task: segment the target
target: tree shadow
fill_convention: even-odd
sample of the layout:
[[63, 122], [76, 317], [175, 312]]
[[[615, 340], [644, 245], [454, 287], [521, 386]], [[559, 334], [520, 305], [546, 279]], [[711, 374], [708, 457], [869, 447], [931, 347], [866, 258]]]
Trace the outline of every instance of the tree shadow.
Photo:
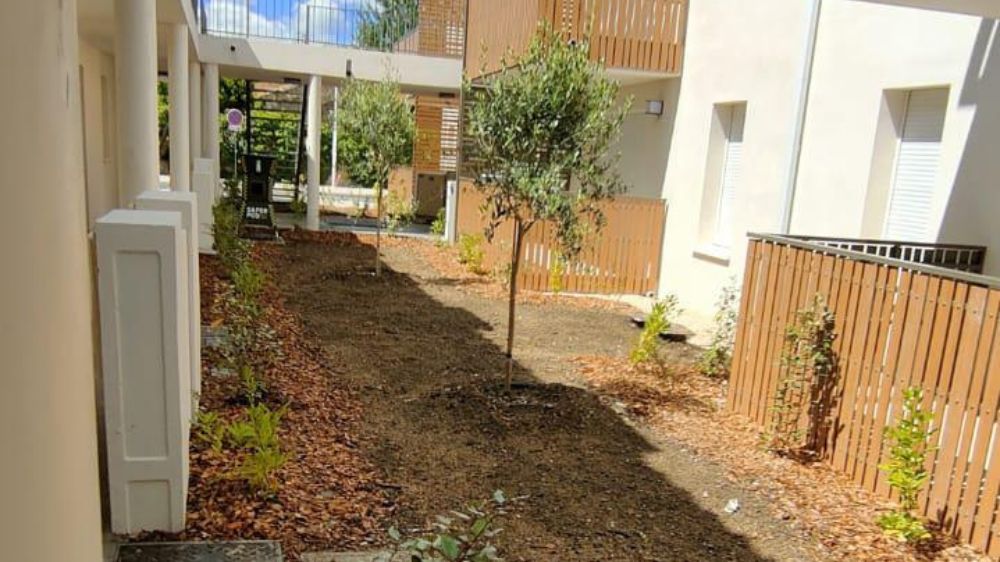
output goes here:
[[383, 277], [337, 274], [361, 270], [374, 259], [372, 247], [337, 235], [336, 240], [310, 235], [311, 242], [293, 239], [273, 258], [273, 273], [291, 308], [303, 317], [307, 329], [323, 342], [337, 375], [359, 390], [365, 409], [360, 445], [382, 471], [395, 496], [398, 522], [405, 528], [423, 526], [429, 518], [501, 489], [511, 496], [528, 496], [506, 522], [499, 542], [508, 560], [772, 560], [757, 552], [746, 538], [728, 529], [715, 514], [702, 508], [691, 494], [648, 465], [644, 458], [658, 450], [595, 394], [585, 389], [540, 381], [526, 366], [517, 363], [514, 388], [507, 394], [502, 385], [506, 356], [490, 334], [495, 327], [463, 306], [448, 306], [427, 292], [410, 276], [385, 265]]

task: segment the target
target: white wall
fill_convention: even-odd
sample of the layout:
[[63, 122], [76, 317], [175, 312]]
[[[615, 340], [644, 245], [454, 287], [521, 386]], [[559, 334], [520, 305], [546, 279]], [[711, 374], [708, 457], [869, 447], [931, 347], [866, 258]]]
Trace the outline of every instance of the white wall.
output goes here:
[[[780, 226], [782, 190], [786, 180], [795, 113], [794, 101], [799, 85], [807, 27], [808, 3], [801, 0], [774, 0], [746, 2], [727, 0], [701, 0], [691, 3], [687, 34], [687, 47], [665, 184], [668, 211], [660, 292], [677, 294], [686, 313], [681, 320], [696, 330], [705, 326], [713, 313], [715, 300], [730, 277], [740, 274], [745, 255], [746, 231], [773, 231]], [[734, 236], [728, 256], [710, 256], [699, 252], [699, 225], [714, 104], [730, 102], [747, 102], [742, 182], [736, 195], [737, 221], [733, 228]]]
[[[664, 178], [671, 140], [680, 84], [680, 79], [664, 79], [622, 87], [620, 98], [624, 100], [631, 95], [633, 99], [633, 105], [623, 124], [621, 140], [616, 148], [621, 154], [619, 170], [628, 188], [626, 195], [645, 198], [663, 198]], [[665, 103], [663, 115], [658, 116], [645, 114], [646, 100], [661, 100]]]
[[[792, 227], [794, 233], [854, 237], [881, 237], [891, 174], [877, 172], [886, 165], [873, 159], [877, 152], [886, 152], [890, 170], [895, 138], [875, 140], [886, 90], [906, 90], [933, 86], [949, 88], [939, 174], [932, 217], [934, 241], [991, 244], [994, 253], [1000, 252], [1000, 231], [990, 214], [1000, 207], [996, 178], [1000, 177], [1000, 160], [995, 149], [1000, 138], [1000, 43], [991, 42], [995, 23], [971, 16], [843, 0], [826, 0], [821, 21]], [[992, 273], [999, 273], [1000, 260], [990, 260]], [[865, 220], [867, 201], [869, 218]]]
[[84, 149], [85, 157], [88, 226], [91, 230], [96, 219], [120, 204], [117, 180], [117, 146], [115, 140], [115, 89], [114, 60], [112, 56], [99, 50], [87, 41], [80, 41], [80, 60], [85, 143]]

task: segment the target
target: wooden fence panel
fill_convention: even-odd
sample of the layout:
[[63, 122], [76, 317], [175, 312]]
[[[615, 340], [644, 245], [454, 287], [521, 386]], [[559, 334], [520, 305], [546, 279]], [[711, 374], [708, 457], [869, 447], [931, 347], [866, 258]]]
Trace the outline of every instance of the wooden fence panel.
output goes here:
[[[596, 294], [644, 294], [657, 291], [667, 205], [663, 200], [620, 197], [601, 204], [607, 220], [603, 229], [586, 237], [581, 254], [562, 268], [561, 285], [563, 291]], [[525, 235], [518, 281], [520, 287], [527, 290], [549, 291], [554, 264], [560, 255], [554, 226], [546, 223], [537, 223]], [[459, 235], [483, 234], [488, 221], [481, 214], [484, 198], [469, 182], [463, 181], [459, 196], [457, 228]], [[484, 267], [490, 270], [510, 264], [513, 227], [508, 220], [497, 229], [493, 241], [484, 244]]]
[[902, 393], [909, 385], [924, 388], [924, 407], [932, 413], [933, 449], [926, 465], [932, 477], [919, 502], [923, 515], [941, 524], [947, 532], [1000, 560], [1000, 459], [1000, 419], [1000, 280], [877, 257], [789, 238], [753, 237], [748, 249], [726, 408], [744, 415], [765, 430], [770, 422], [774, 390], [783, 375], [781, 356], [785, 347], [785, 329], [816, 294], [822, 295], [835, 316], [837, 387], [826, 405], [832, 430], [821, 442], [823, 460], [859, 485], [884, 497], [894, 497], [879, 466], [889, 453], [883, 437], [885, 428], [895, 423], [902, 409]]

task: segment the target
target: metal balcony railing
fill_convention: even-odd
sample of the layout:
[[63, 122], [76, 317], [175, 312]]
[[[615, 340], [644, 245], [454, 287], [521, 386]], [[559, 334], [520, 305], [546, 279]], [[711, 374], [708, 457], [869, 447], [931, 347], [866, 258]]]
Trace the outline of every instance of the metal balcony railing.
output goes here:
[[979, 274], [983, 272], [987, 248], [983, 246], [955, 244], [930, 243], [861, 239], [785, 235], [784, 238], [816, 244], [827, 247], [853, 251], [916, 264], [920, 264]]
[[395, 4], [391, 11], [385, 11], [369, 0], [319, 0], [305, 4], [297, 0], [191, 0], [196, 3], [201, 32], [209, 35], [280, 40], [390, 52], [457, 58], [463, 56], [465, 28], [465, 0], [410, 0]]

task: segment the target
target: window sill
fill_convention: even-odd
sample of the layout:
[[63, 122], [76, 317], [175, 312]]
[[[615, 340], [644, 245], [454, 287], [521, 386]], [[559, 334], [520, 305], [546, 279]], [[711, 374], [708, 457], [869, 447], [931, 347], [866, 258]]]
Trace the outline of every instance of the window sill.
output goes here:
[[720, 265], [728, 266], [730, 262], [730, 249], [726, 247], [710, 244], [705, 244], [696, 248], [693, 253], [694, 257]]

